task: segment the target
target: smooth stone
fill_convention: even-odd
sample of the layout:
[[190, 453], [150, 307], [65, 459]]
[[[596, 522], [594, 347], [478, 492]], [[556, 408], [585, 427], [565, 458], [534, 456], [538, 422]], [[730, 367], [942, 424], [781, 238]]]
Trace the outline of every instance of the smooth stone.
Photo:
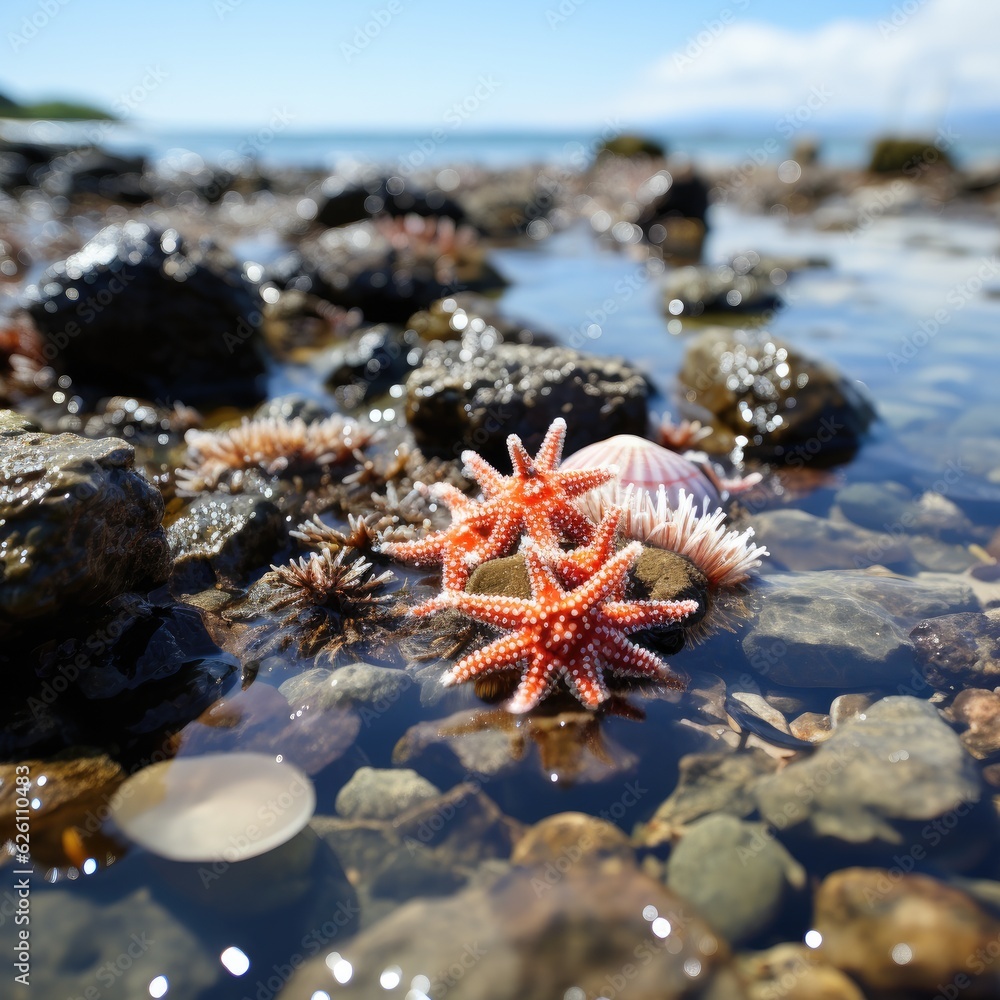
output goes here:
[[279, 689], [290, 702], [308, 702], [321, 709], [336, 707], [356, 707], [366, 726], [394, 706], [415, 683], [411, 674], [404, 670], [365, 663], [358, 661], [332, 670], [312, 668], [283, 682]]
[[379, 769], [361, 766], [337, 795], [335, 806], [338, 815], [350, 819], [389, 819], [417, 804], [439, 796], [441, 791], [415, 771], [408, 769]]
[[614, 857], [624, 861], [634, 861], [635, 852], [628, 838], [619, 827], [606, 820], [585, 813], [565, 812], [549, 816], [528, 828], [515, 846], [511, 855], [511, 863], [523, 866], [541, 866], [557, 861], [557, 868], [566, 863], [575, 864], [583, 860], [591, 861]]
[[902, 484], [890, 482], [862, 482], [849, 484], [838, 491], [834, 499], [836, 505], [848, 520], [864, 528], [877, 532], [888, 533], [901, 527], [909, 520], [915, 520], [916, 514], [912, 493]]
[[476, 567], [471, 574], [465, 588], [468, 593], [507, 596], [531, 600], [532, 591], [524, 555], [518, 554], [489, 560]]
[[455, 458], [467, 447], [504, 470], [510, 465], [505, 441], [510, 433], [517, 433], [530, 453], [535, 453], [554, 418], [567, 417], [568, 428], [564, 451], [568, 455], [588, 444], [620, 433], [644, 434], [647, 421], [648, 382], [638, 370], [619, 359], [581, 353], [570, 348], [498, 343], [485, 354], [470, 351], [464, 341], [435, 343], [406, 381], [406, 416], [422, 449]]
[[636, 829], [635, 838], [641, 845], [653, 847], [672, 842], [682, 835], [686, 827], [705, 816], [724, 812], [737, 818], [749, 816], [757, 807], [751, 788], [756, 780], [777, 771], [779, 762], [761, 750], [751, 749], [744, 752], [703, 753], [687, 754], [680, 759], [678, 782], [673, 792], [658, 808], [650, 820]]
[[806, 712], [792, 720], [789, 724], [789, 731], [796, 737], [811, 743], [819, 743], [824, 741], [832, 735], [833, 725], [829, 715], [812, 712]]
[[864, 693], [849, 693], [837, 696], [831, 703], [830, 710], [831, 725], [834, 729], [863, 715], [875, 699]]
[[732, 944], [741, 944], [758, 936], [770, 927], [779, 914], [789, 891], [802, 889], [805, 884], [805, 871], [776, 839], [765, 824], [747, 822], [723, 813], [700, 818], [688, 828], [668, 859], [665, 874], [668, 887], [692, 903], [699, 913]]
[[926, 680], [937, 689], [946, 691], [970, 687], [992, 688], [1000, 685], [1000, 609], [983, 613], [965, 613], [936, 617], [920, 622], [909, 634], [916, 651], [917, 659]]
[[106, 1000], [131, 1000], [149, 995], [148, 986], [156, 976], [166, 976], [171, 992], [192, 998], [208, 992], [226, 973], [197, 927], [190, 927], [155, 897], [148, 887], [132, 888], [99, 903], [84, 897], [72, 886], [64, 889], [35, 888], [31, 897], [31, 920], [34, 927], [45, 928], [45, 933], [31, 935], [30, 992], [41, 997], [77, 997], [83, 995], [88, 984]]
[[[839, 726], [830, 739], [818, 746], [812, 757], [792, 763], [776, 774], [761, 779], [752, 788], [762, 818], [786, 832], [833, 838], [849, 845], [879, 842], [889, 845], [902, 845], [915, 826], [958, 811], [958, 819], [944, 847], [955, 851], [988, 835], [988, 829], [974, 814], [984, 795], [979, 770], [957, 736], [931, 704], [909, 696], [891, 696], [871, 705], [862, 717]], [[965, 857], [965, 863], [974, 863], [975, 857]]]
[[761, 695], [751, 692], [740, 691], [730, 694], [731, 698], [741, 703], [749, 711], [783, 733], [790, 734], [790, 730], [788, 722], [783, 714], [768, 703]]
[[755, 542], [767, 547], [771, 555], [771, 561], [795, 571], [828, 570], [858, 570], [874, 565], [904, 565], [910, 560], [910, 548], [907, 541], [887, 534], [874, 532], [846, 521], [840, 522], [792, 509], [761, 512], [754, 518]]
[[959, 736], [963, 744], [971, 755], [980, 760], [988, 758], [1000, 751], [1000, 695], [996, 691], [971, 688], [959, 692], [946, 713], [949, 718], [964, 729]]
[[910, 551], [914, 563], [923, 571], [946, 573], [960, 573], [975, 566], [980, 565], [980, 561], [965, 545], [943, 542], [926, 535], [912, 535], [910, 541]]
[[[387, 968], [397, 969], [400, 982], [408, 985], [417, 974], [429, 980], [428, 996], [448, 996], [460, 1000], [553, 1000], [574, 987], [587, 996], [612, 996], [617, 975], [628, 985], [628, 1000], [706, 1000], [710, 997], [740, 1000], [746, 995], [731, 971], [726, 945], [692, 912], [689, 904], [629, 864], [612, 858], [599, 865], [580, 863], [546, 882], [545, 869], [516, 869], [487, 886], [472, 886], [448, 899], [411, 901], [356, 937], [349, 949], [353, 972], [349, 983], [339, 985], [322, 955], [295, 973], [280, 995], [280, 1000], [307, 1000], [322, 991], [345, 999], [380, 996], [380, 979]], [[643, 913], [653, 907], [671, 926], [667, 939], [655, 938]]]
[[749, 661], [773, 683], [802, 687], [828, 687], [841, 689], [907, 681], [914, 669], [913, 650], [907, 630], [930, 610], [954, 609], [948, 598], [954, 598], [960, 607], [975, 602], [967, 588], [953, 588], [953, 594], [944, 593], [908, 579], [854, 572], [828, 571], [812, 573], [778, 574], [767, 578], [757, 587], [763, 607], [741, 643]]
[[[851, 867], [831, 874], [821, 883], [815, 897], [813, 926], [822, 936], [820, 957], [857, 979], [866, 989], [910, 991], [925, 996], [947, 984], [956, 989], [955, 996], [994, 997], [1000, 989], [1000, 971], [989, 957], [994, 953], [1000, 931], [1000, 923], [966, 894], [924, 874]], [[976, 954], [986, 947], [985, 961], [977, 961]], [[980, 979], [976, 973], [986, 971]]]
[[71, 433], [52, 435], [39, 432], [16, 413], [0, 410], [0, 579], [0, 634], [25, 628], [24, 621], [96, 605], [141, 585], [152, 586], [164, 581], [170, 565], [166, 538], [161, 523], [164, 507], [160, 491], [133, 470], [135, 452], [131, 445], [109, 438], [93, 441]]
[[747, 984], [748, 1000], [866, 1000], [856, 983], [838, 969], [824, 962], [815, 951], [802, 944], [782, 943], [762, 952], [741, 955], [738, 960], [739, 967]]

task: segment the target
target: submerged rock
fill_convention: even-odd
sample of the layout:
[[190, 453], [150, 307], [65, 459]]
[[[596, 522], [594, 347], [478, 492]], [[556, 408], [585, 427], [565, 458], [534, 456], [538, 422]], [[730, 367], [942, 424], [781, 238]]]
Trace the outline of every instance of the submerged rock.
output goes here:
[[530, 453], [536, 451], [554, 417], [567, 417], [569, 425], [565, 450], [567, 454], [605, 437], [621, 433], [643, 434], [646, 428], [648, 384], [639, 371], [620, 360], [584, 354], [569, 348], [548, 348], [500, 343], [485, 358], [467, 349], [463, 342], [446, 342], [432, 346], [406, 382], [406, 414], [422, 448], [456, 458], [464, 448], [473, 448], [490, 462], [508, 462], [505, 443], [508, 434], [517, 433]]
[[72, 377], [78, 389], [103, 394], [135, 394], [154, 399], [180, 399], [189, 403], [220, 401], [230, 405], [257, 401], [262, 395], [263, 362], [257, 351], [261, 313], [253, 287], [217, 250], [188, 248], [174, 229], [160, 231], [136, 220], [102, 229], [82, 250], [48, 269], [25, 293], [25, 306], [46, 341], [45, 354], [59, 372]]
[[1000, 923], [966, 894], [926, 875], [881, 869], [849, 868], [829, 875], [816, 893], [813, 926], [822, 936], [820, 957], [851, 975], [870, 990], [906, 991], [907, 995], [929, 995], [936, 990], [940, 996], [996, 997], [1000, 988], [1000, 970], [994, 968]]
[[722, 813], [703, 817], [689, 827], [667, 861], [666, 882], [669, 887], [694, 905], [700, 915], [732, 944], [740, 944], [759, 936], [775, 921], [790, 890], [801, 890], [805, 884], [805, 871], [775, 838], [774, 834], [765, 824], [745, 822], [733, 816]]
[[[760, 585], [761, 611], [741, 643], [752, 666], [774, 683], [794, 686], [845, 689], [890, 684], [912, 679], [915, 663], [908, 630], [931, 610], [974, 606], [974, 595], [961, 583], [947, 591], [905, 578], [853, 572], [830, 571], [773, 575]], [[917, 673], [917, 689], [926, 687]]]
[[380, 769], [364, 766], [359, 768], [337, 795], [335, 807], [338, 815], [350, 819], [391, 819], [411, 807], [439, 796], [440, 790], [412, 769]]
[[705, 313], [757, 313], [777, 308], [780, 304], [776, 288], [768, 277], [749, 274], [739, 274], [729, 267], [687, 266], [671, 272], [665, 280], [662, 293], [664, 310], [671, 316], [699, 316]]
[[[753, 790], [762, 817], [787, 835], [804, 834], [838, 840], [844, 845], [882, 844], [887, 848], [913, 843], [921, 849], [917, 862], [939, 847], [963, 866], [976, 861], [971, 849], [981, 844], [990, 831], [976, 807], [983, 801], [983, 785], [978, 769], [956, 735], [931, 705], [912, 697], [893, 696], [872, 704], [862, 717], [842, 725], [808, 758], [791, 764], [777, 774], [760, 779]], [[949, 822], [932, 825], [943, 817]]]
[[994, 609], [985, 613], [974, 612], [941, 616], [922, 621], [911, 631], [910, 636], [915, 648], [918, 662], [928, 683], [941, 690], [954, 690], [970, 687], [1000, 687], [1000, 611]]
[[739, 967], [747, 984], [748, 1000], [840, 1000], [866, 1000], [858, 986], [845, 974], [825, 961], [816, 951], [802, 944], [783, 943], [763, 952], [739, 956]]
[[547, 878], [545, 867], [517, 869], [488, 887], [471, 887], [446, 900], [414, 900], [355, 937], [349, 956], [354, 971], [348, 983], [339, 984], [325, 959], [319, 957], [297, 972], [280, 995], [281, 1000], [307, 1000], [321, 990], [345, 998], [377, 996], [387, 969], [399, 984], [424, 983], [423, 994], [475, 1000], [546, 1000], [567, 996], [626, 996], [631, 1000], [694, 1000], [711, 996], [737, 1000], [745, 995], [731, 971], [726, 947], [685, 902], [629, 864], [614, 858], [598, 865], [581, 862]]
[[169, 564], [166, 537], [160, 523], [164, 503], [158, 490], [133, 471], [134, 449], [112, 438], [93, 441], [71, 434], [51, 435], [32, 431], [29, 424], [10, 411], [0, 411], [0, 590], [0, 635], [13, 630], [24, 621], [100, 603], [139, 585], [153, 585], [164, 581]]
[[854, 454], [876, 413], [857, 383], [850, 381], [830, 365], [810, 358], [768, 333], [714, 329], [701, 334], [688, 346], [679, 378], [689, 402], [711, 413], [718, 428], [748, 440], [744, 448], [746, 456], [798, 467], [811, 464], [829, 464]]

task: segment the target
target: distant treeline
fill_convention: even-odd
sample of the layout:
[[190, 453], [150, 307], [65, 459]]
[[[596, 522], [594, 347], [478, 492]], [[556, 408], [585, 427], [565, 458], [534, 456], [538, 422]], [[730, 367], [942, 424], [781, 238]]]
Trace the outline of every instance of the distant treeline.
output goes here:
[[44, 119], [53, 120], [113, 120], [115, 116], [103, 110], [84, 104], [59, 100], [50, 100], [24, 104], [19, 103], [0, 93], [0, 118], [10, 118], [34, 120]]

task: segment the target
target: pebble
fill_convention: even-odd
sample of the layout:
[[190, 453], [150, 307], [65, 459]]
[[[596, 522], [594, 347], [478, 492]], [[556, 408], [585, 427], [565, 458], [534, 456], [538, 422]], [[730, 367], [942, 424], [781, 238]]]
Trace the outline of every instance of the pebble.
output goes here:
[[338, 815], [350, 819], [390, 819], [417, 804], [440, 796], [440, 790], [412, 769], [378, 769], [371, 767], [361, 766], [337, 795], [335, 807]]

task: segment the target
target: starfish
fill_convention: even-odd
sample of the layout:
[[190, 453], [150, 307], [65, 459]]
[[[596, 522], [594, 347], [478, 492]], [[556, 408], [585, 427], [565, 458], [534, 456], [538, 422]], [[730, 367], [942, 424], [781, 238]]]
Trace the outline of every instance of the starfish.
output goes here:
[[517, 714], [528, 712], [550, 693], [561, 676], [584, 706], [594, 710], [610, 696], [602, 674], [605, 667], [615, 673], [653, 679], [676, 688], [683, 688], [683, 680], [671, 671], [656, 654], [625, 639], [627, 633], [669, 621], [679, 621], [697, 609], [697, 601], [609, 601], [609, 595], [623, 593], [626, 575], [640, 555], [642, 545], [634, 542], [608, 560], [593, 576], [580, 586], [566, 591], [546, 563], [536, 545], [525, 545], [525, 557], [532, 587], [532, 599], [447, 592], [413, 609], [414, 614], [423, 615], [442, 608], [455, 607], [474, 619], [511, 632], [458, 661], [441, 679], [446, 687], [528, 661], [519, 686], [506, 708]]
[[510, 553], [523, 533], [544, 547], [557, 547], [564, 535], [578, 542], [591, 542], [596, 528], [574, 503], [572, 499], [615, 478], [615, 468], [558, 471], [567, 422], [559, 417], [550, 426], [536, 456], [532, 459], [515, 433], [507, 438], [514, 474], [505, 477], [473, 451], [465, 451], [461, 457], [484, 493], [484, 501], [476, 502], [451, 485], [440, 484], [432, 489], [432, 495], [446, 504], [452, 513], [452, 523], [445, 529], [417, 540], [382, 544], [381, 551], [390, 556], [419, 565], [442, 564], [442, 586], [445, 591], [463, 591], [472, 570], [483, 562]]
[[[544, 550], [545, 559], [563, 583], [571, 587], [580, 586], [597, 573], [616, 553], [616, 540], [623, 507], [610, 507], [595, 529], [592, 541], [587, 546], [580, 546], [568, 551], [555, 547]], [[616, 601], [624, 598], [625, 580], [623, 576], [621, 591], [609, 595]]]

